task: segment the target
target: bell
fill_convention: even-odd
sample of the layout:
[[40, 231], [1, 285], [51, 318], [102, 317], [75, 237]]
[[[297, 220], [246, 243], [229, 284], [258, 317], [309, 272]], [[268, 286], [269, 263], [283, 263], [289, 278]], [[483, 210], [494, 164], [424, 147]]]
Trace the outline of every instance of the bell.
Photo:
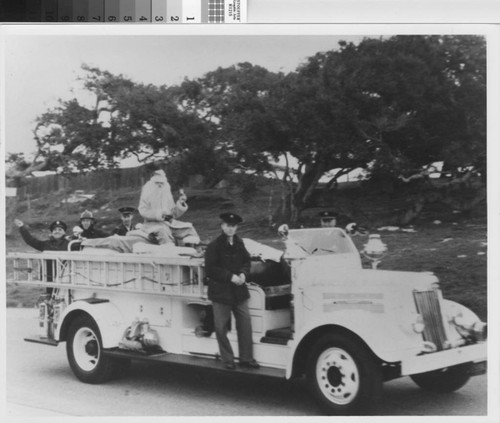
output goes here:
[[381, 260], [385, 255], [387, 251], [387, 246], [381, 240], [379, 234], [370, 234], [368, 241], [364, 246], [363, 251], [362, 249], [362, 254], [369, 259], [372, 263], [372, 268], [376, 269]]
[[387, 247], [382, 241], [379, 234], [370, 234], [368, 241], [364, 246], [364, 251], [366, 255], [373, 256], [381, 256], [387, 251]]

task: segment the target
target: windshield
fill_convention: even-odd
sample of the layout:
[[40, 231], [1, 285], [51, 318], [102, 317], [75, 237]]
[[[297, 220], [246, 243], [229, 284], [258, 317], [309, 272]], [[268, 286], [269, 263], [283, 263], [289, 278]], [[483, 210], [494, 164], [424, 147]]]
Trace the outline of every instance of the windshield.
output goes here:
[[338, 228], [317, 228], [315, 229], [306, 229], [290, 230], [288, 235], [290, 240], [297, 244], [302, 250], [311, 255], [323, 255], [343, 253], [351, 253], [356, 251], [352, 242], [342, 229]]

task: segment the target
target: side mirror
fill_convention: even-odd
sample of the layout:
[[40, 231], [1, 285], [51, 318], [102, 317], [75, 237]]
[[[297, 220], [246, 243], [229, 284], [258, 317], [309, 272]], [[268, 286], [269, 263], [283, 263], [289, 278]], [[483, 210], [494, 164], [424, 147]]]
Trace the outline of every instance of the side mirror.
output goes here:
[[289, 232], [289, 228], [287, 224], [283, 224], [279, 226], [278, 230], [278, 234], [284, 239], [286, 239], [288, 236]]

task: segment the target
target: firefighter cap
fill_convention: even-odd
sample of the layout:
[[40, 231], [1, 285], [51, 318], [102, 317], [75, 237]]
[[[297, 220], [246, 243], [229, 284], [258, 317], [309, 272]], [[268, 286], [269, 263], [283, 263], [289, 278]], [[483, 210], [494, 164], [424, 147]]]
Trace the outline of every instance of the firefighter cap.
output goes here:
[[332, 219], [336, 219], [338, 216], [338, 214], [334, 212], [330, 211], [323, 211], [318, 214], [321, 219], [329, 220]]
[[56, 228], [58, 227], [62, 229], [63, 229], [66, 233], [67, 227], [66, 223], [60, 220], [56, 220], [50, 224], [49, 228], [51, 232]]
[[221, 214], [220, 215], [220, 219], [224, 222], [231, 225], [236, 225], [244, 221], [243, 220], [239, 215], [238, 215], [234, 213], [223, 213]]
[[117, 210], [123, 215], [128, 215], [133, 214], [136, 210], [135, 208], [126, 206], [128, 207], [122, 207]]
[[95, 219], [92, 212], [88, 210], [83, 211], [80, 216], [80, 221], [84, 219], [89, 219], [94, 221]]

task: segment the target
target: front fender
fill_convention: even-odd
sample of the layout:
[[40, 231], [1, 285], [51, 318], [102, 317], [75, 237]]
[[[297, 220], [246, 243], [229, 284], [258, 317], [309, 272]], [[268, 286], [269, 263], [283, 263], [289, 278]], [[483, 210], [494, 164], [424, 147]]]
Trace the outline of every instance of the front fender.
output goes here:
[[116, 347], [122, 338], [127, 326], [121, 313], [115, 305], [110, 302], [90, 303], [84, 300], [79, 300], [74, 302], [66, 308], [61, 319], [61, 323], [55, 333], [55, 337], [58, 341], [62, 341], [66, 340], [67, 331], [74, 318], [82, 313], [86, 313], [94, 319], [98, 327], [102, 338], [103, 348], [109, 348]]
[[[306, 342], [310, 344], [310, 335], [314, 333], [323, 334], [325, 330], [346, 330], [353, 333], [367, 345], [377, 357], [384, 361], [391, 362], [399, 361], [410, 354], [418, 354], [422, 348], [422, 336], [412, 331], [411, 322], [404, 320], [396, 320], [385, 314], [378, 314], [361, 310], [351, 310], [343, 312], [330, 313], [328, 318], [318, 319], [304, 327], [297, 336], [295, 352]], [[288, 369], [292, 367], [294, 357], [291, 357]]]

